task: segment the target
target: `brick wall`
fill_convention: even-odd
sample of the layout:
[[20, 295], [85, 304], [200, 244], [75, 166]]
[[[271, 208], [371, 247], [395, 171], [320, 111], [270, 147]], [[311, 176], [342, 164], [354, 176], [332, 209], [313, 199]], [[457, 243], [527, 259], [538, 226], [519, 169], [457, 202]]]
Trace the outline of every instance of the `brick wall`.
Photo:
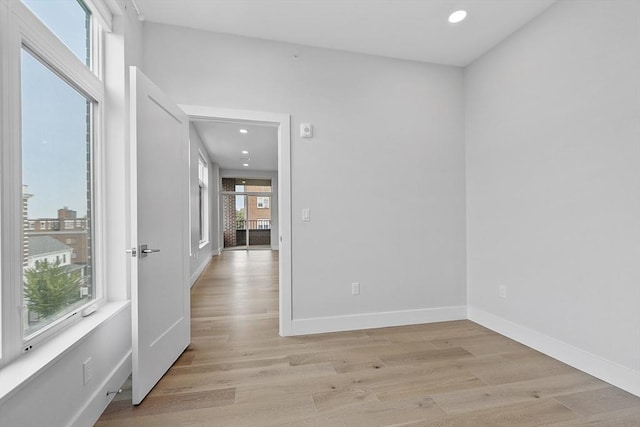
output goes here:
[[[235, 227], [236, 221], [235, 196], [224, 195], [223, 200], [223, 220], [224, 228], [223, 232], [224, 248], [237, 246], [237, 235]], [[235, 179], [231, 178], [222, 178], [222, 191], [235, 191]]]

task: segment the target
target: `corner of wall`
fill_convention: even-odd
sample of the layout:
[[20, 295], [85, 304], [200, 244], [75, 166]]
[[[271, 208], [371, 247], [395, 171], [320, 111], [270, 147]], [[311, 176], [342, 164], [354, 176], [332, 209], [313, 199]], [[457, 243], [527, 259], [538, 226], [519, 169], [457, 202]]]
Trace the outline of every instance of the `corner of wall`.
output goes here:
[[603, 380], [640, 397], [640, 373], [624, 366], [618, 364], [554, 338], [474, 307], [468, 306], [468, 319], [512, 339], [541, 352], [573, 367]]
[[117, 393], [113, 393], [118, 391], [132, 372], [132, 354], [130, 351], [114, 368], [101, 385], [92, 395], [88, 401], [78, 411], [69, 425], [72, 427], [80, 427], [94, 425], [98, 420], [111, 401], [113, 400]]
[[208, 256], [204, 257], [202, 263], [198, 266], [195, 269], [192, 273], [190, 279], [190, 287], [192, 287], [193, 286], [209, 264], [212, 258], [215, 254], [209, 254]]

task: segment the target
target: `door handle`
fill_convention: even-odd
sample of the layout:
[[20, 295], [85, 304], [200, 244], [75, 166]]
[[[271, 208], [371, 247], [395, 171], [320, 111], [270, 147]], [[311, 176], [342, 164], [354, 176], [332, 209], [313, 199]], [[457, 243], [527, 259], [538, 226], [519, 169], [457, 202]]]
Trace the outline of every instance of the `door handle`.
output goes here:
[[140, 258], [146, 257], [148, 254], [153, 253], [160, 252], [160, 249], [149, 249], [147, 245], [146, 244], [140, 246]]

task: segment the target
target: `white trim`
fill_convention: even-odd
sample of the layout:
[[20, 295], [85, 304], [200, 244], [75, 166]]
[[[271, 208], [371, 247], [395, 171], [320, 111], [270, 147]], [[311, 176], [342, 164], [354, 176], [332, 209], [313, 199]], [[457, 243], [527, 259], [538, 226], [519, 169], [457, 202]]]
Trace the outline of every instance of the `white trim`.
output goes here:
[[292, 335], [292, 227], [291, 220], [292, 216], [291, 207], [291, 152], [290, 115], [283, 113], [275, 113], [192, 105], [177, 105], [188, 115], [190, 120], [231, 120], [237, 122], [258, 122], [278, 125], [278, 215], [280, 247], [279, 264], [279, 335], [284, 336]]
[[191, 276], [190, 281], [190, 287], [192, 287], [205, 270], [211, 261], [214, 255], [215, 254], [210, 254], [205, 257], [205, 259], [200, 266], [198, 266]]
[[258, 192], [232, 192], [224, 191], [226, 192], [221, 192], [220, 196], [250, 196], [261, 197], [266, 195], [270, 195], [267, 197], [272, 197], [273, 193], [269, 192], [270, 193]]
[[104, 1], [100, 0], [82, 0], [99, 22], [105, 31], [112, 32], [112, 20], [113, 16], [111, 11], [108, 5]]
[[[208, 157], [204, 155], [198, 147], [198, 165], [197, 169], [198, 173], [197, 183], [198, 187], [198, 216], [199, 220], [198, 227], [198, 248], [201, 249], [209, 243], [211, 232], [211, 214], [210, 203], [211, 199], [209, 179], [209, 166]], [[189, 229], [190, 237], [192, 232], [191, 223], [192, 213], [190, 208], [189, 217]], [[190, 143], [190, 153], [189, 160], [191, 160], [191, 140]], [[191, 199], [188, 204], [191, 208]], [[191, 163], [189, 167], [191, 176]], [[191, 254], [191, 244], [190, 246], [190, 256]], [[191, 190], [189, 194], [191, 197]]]
[[104, 0], [105, 4], [108, 8], [112, 15], [125, 15], [126, 13], [126, 9], [125, 0]]
[[[2, 2], [0, 12], [0, 52], [2, 56], [0, 79], [0, 110], [2, 114], [0, 120], [0, 190], [3, 199], [0, 205], [0, 251], [2, 258], [0, 265], [0, 283], [15, 283], [16, 277], [20, 277], [22, 251], [20, 230], [14, 225], [20, 223], [22, 214], [21, 184], [22, 178], [15, 165], [21, 164], [21, 148], [14, 141], [20, 141], [20, 128], [16, 123], [16, 116], [21, 110], [20, 85], [9, 83], [19, 81], [20, 73], [18, 61], [10, 60], [20, 54], [19, 43], [16, 39], [17, 26], [9, 4]], [[0, 339], [0, 368], [19, 355], [22, 339], [22, 325], [17, 311], [21, 305], [21, 290], [16, 286], [0, 286], [0, 324], [1, 328]]]
[[292, 323], [292, 335], [300, 335], [333, 332], [357, 330], [438, 322], [461, 320], [467, 319], [465, 306], [446, 307], [370, 313], [305, 319], [294, 319]]
[[571, 345], [565, 342], [515, 323], [477, 308], [468, 306], [468, 319], [543, 353], [549, 356], [596, 377], [640, 397], [640, 372], [631, 369]]
[[112, 392], [120, 389], [131, 373], [132, 361], [132, 353], [130, 350], [114, 368], [92, 395], [76, 413], [69, 425], [78, 427], [94, 425], [98, 420], [111, 401], [115, 398], [116, 394], [107, 395], [107, 392]]

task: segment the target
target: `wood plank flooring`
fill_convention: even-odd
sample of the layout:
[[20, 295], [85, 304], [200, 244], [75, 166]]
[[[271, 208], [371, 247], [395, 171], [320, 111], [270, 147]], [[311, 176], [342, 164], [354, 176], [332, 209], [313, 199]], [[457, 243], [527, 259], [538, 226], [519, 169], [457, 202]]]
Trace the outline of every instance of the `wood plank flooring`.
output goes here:
[[216, 257], [192, 290], [192, 344], [140, 405], [132, 408], [129, 388], [114, 400], [97, 423], [97, 427], [120, 426], [391, 426], [433, 427], [484, 426], [491, 427], [550, 426], [557, 427], [582, 426], [623, 427], [640, 426], [640, 398], [634, 396], [469, 321], [461, 321], [284, 338], [278, 335], [277, 251], [232, 251]]

